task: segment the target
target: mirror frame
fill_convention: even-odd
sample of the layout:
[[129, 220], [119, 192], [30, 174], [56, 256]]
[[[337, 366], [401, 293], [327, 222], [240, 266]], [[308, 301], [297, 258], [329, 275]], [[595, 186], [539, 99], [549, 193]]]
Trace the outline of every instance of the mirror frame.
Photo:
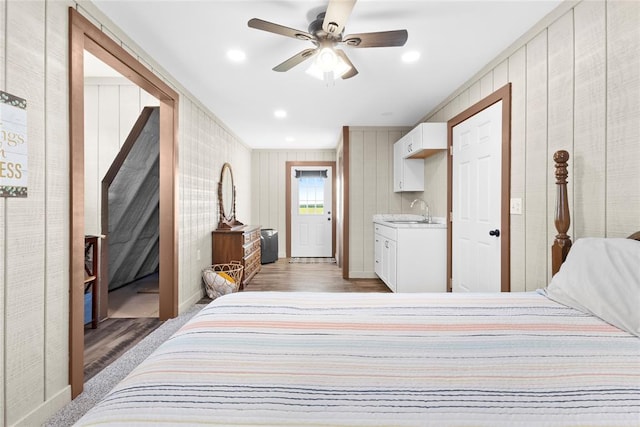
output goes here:
[[[231, 165], [227, 162], [225, 162], [222, 167], [220, 174], [220, 179], [218, 183], [218, 212], [219, 214], [218, 229], [230, 229], [236, 226], [244, 224], [236, 220], [236, 192]], [[223, 193], [225, 185], [224, 181], [225, 177], [225, 172], [227, 172], [231, 180], [231, 206], [225, 206], [224, 201], [225, 199]]]

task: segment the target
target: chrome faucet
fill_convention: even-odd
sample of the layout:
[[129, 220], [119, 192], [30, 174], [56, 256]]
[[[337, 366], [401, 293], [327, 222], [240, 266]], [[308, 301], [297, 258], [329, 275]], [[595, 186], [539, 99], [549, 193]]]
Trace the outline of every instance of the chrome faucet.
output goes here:
[[425, 222], [430, 223], [431, 223], [430, 209], [429, 208], [428, 204], [422, 199], [416, 199], [411, 202], [410, 207], [411, 209], [418, 202], [422, 203], [424, 207], [424, 214], [423, 214]]

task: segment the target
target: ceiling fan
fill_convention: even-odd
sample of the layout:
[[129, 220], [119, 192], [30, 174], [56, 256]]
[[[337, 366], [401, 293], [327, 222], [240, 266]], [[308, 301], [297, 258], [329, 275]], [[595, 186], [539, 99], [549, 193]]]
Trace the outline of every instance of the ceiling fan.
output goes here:
[[357, 0], [330, 0], [326, 12], [320, 13], [314, 21], [310, 23], [307, 32], [294, 29], [256, 18], [247, 21], [249, 27], [306, 41], [312, 42], [316, 47], [305, 49], [288, 59], [273, 68], [274, 71], [285, 72], [304, 61], [317, 55], [318, 59], [314, 63], [319, 69], [320, 76], [334, 72], [345, 79], [355, 76], [358, 72], [343, 50], [336, 47], [341, 44], [357, 48], [402, 46], [407, 42], [408, 34], [407, 30], [399, 30], [343, 35], [344, 27]]

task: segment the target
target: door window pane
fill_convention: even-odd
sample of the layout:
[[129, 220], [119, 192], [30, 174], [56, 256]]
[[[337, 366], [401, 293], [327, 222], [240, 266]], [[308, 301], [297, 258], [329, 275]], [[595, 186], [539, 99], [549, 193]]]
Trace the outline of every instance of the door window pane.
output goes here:
[[307, 177], [303, 176], [298, 179], [298, 198], [299, 202], [298, 211], [298, 215], [317, 215], [324, 214], [324, 182], [325, 178], [317, 176], [315, 177]]

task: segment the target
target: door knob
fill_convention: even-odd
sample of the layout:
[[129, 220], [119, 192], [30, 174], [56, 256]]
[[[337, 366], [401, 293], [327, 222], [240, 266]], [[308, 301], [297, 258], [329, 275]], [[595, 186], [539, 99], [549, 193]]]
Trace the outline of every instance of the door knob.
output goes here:
[[500, 230], [498, 229], [494, 229], [496, 230], [491, 230], [489, 231], [489, 235], [492, 236], [499, 237], [500, 235]]

